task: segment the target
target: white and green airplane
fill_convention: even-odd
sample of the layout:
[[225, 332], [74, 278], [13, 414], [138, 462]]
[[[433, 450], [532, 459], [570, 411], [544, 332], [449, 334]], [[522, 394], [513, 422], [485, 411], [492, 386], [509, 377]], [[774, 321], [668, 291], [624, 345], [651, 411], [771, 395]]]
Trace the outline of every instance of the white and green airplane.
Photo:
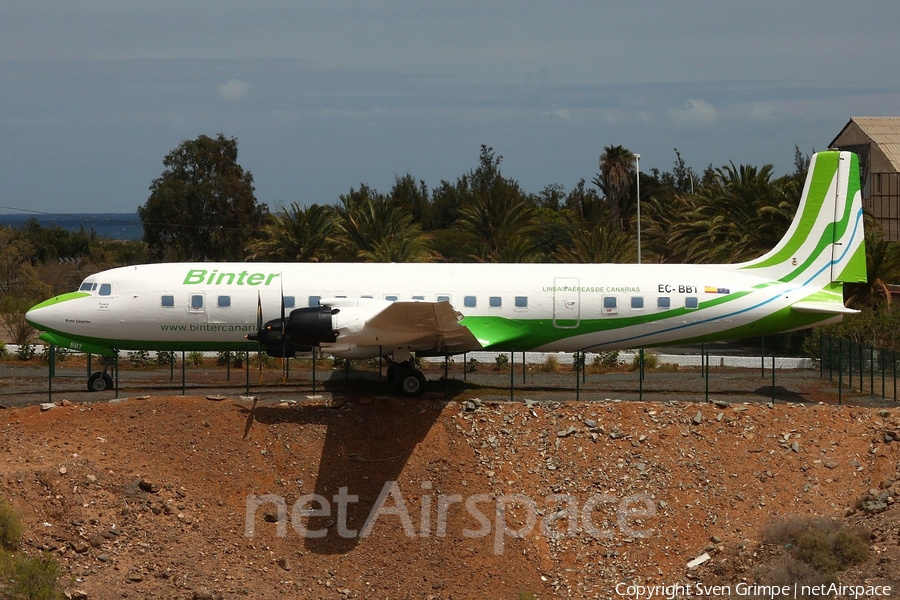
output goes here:
[[[852, 153], [831, 151], [814, 154], [797, 214], [782, 241], [761, 258], [734, 265], [536, 264], [191, 263], [146, 264], [112, 269], [88, 276], [77, 291], [56, 296], [33, 307], [25, 317], [47, 343], [72, 350], [112, 355], [121, 350], [263, 350], [274, 356], [290, 356], [315, 349], [339, 358], [364, 359], [382, 356], [389, 360], [389, 376], [402, 394], [417, 395], [424, 391], [425, 377], [413, 366], [412, 355], [451, 355], [475, 350], [568, 352], [642, 348], [766, 335], [834, 322], [854, 311], [843, 304], [842, 283], [867, 280], [858, 159]], [[108, 374], [97, 372], [91, 375], [87, 388], [98, 391], [112, 384]], [[263, 315], [279, 317], [264, 322]]]

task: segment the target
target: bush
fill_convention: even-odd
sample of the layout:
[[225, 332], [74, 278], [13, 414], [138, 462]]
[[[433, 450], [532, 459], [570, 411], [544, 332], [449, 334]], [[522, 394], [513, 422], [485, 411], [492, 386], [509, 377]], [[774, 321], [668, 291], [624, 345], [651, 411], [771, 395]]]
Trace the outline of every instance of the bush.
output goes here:
[[172, 351], [158, 351], [156, 354], [156, 364], [159, 366], [169, 366], [174, 364], [175, 358], [175, 353]]
[[[801, 589], [804, 585], [810, 587], [837, 583], [836, 579], [831, 575], [824, 574], [810, 565], [795, 558], [789, 554], [756, 569], [757, 580], [759, 584], [770, 586], [789, 586], [792, 590], [795, 584]], [[820, 595], [798, 595], [797, 599], [810, 600], [829, 597], [827, 593]], [[754, 596], [741, 596], [746, 599], [761, 599], [771, 600], [769, 595], [758, 595]]]
[[9, 353], [6, 347], [6, 345], [4, 341], [0, 340], [0, 359], [5, 358], [9, 355]]
[[[649, 352], [645, 351], [643, 355], [644, 367], [645, 370], [650, 369], [654, 369], [658, 367], [658, 355], [654, 352]], [[632, 365], [632, 370], [639, 370], [641, 365], [641, 353], [635, 353]]]
[[243, 368], [244, 356], [242, 352], [221, 351], [217, 355], [217, 364], [220, 366], [227, 366], [229, 365], [233, 368]]
[[812, 529], [802, 534], [798, 540], [796, 552], [797, 558], [809, 564], [821, 572], [828, 574], [843, 570], [867, 560], [869, 552], [869, 545], [859, 532], [851, 532], [841, 527], [837, 529]]
[[0, 549], [5, 549], [12, 550], [18, 547], [23, 531], [23, 526], [20, 517], [12, 505], [4, 499], [0, 498]]
[[505, 370], [509, 368], [509, 356], [503, 353], [496, 355], [495, 361], [496, 365], [496, 369], [499, 371]]
[[477, 371], [479, 363], [478, 359], [472, 358], [465, 363], [464, 368], [464, 372], [471, 373]]
[[838, 521], [822, 517], [788, 517], [773, 522], [764, 532], [764, 539], [779, 544], [790, 550], [797, 559], [811, 566], [822, 573], [829, 574], [846, 569], [865, 560], [869, 554], [868, 533], [863, 530], [851, 530]]
[[544, 363], [540, 366], [540, 370], [544, 372], [557, 372], [559, 368], [559, 361], [557, 357], [552, 354], [548, 354]]
[[131, 364], [136, 368], [148, 367], [151, 363], [150, 357], [148, 351], [144, 350], [140, 350], [128, 353], [128, 358]]
[[619, 351], [605, 351], [594, 357], [592, 364], [595, 368], [613, 368], [619, 365]]
[[58, 587], [58, 581], [64, 572], [57, 562], [47, 552], [40, 558], [32, 558], [22, 554], [10, 554], [0, 551], [0, 579], [3, 589], [3, 598], [11, 600], [55, 600], [63, 597]]
[[16, 351], [16, 355], [19, 361], [26, 361], [30, 360], [35, 356], [36, 350], [35, 345], [30, 343], [25, 343], [19, 345]]
[[198, 351], [192, 351], [186, 354], [185, 362], [189, 366], [196, 367], [204, 365], [204, 357], [202, 352]]

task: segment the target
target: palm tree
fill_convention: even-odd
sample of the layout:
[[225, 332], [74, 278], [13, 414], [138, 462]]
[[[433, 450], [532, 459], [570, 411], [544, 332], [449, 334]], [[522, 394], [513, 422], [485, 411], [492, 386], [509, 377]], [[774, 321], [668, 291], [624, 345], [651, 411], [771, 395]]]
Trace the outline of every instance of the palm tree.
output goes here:
[[600, 173], [594, 178], [593, 182], [601, 191], [608, 202], [613, 219], [618, 220], [618, 225], [623, 231], [627, 231], [630, 227], [631, 218], [636, 206], [635, 201], [632, 197], [631, 190], [634, 178], [634, 154], [622, 146], [605, 146], [604, 153], [600, 156], [599, 163]]
[[315, 204], [302, 208], [294, 201], [289, 211], [284, 209], [275, 215], [271, 215], [263, 226], [261, 232], [261, 237], [248, 244], [247, 249], [251, 260], [265, 260], [295, 262], [324, 261], [330, 258], [330, 238], [334, 230], [334, 212], [332, 208]]
[[420, 227], [404, 209], [363, 185], [359, 192], [351, 189], [350, 194], [339, 198], [343, 205], [335, 208], [338, 216], [332, 238], [342, 257], [348, 260], [368, 262], [427, 262], [441, 257], [428, 246], [429, 236], [423, 233]]
[[877, 304], [880, 300], [891, 306], [892, 300], [889, 284], [894, 283], [900, 283], [900, 243], [886, 241], [874, 230], [874, 226], [869, 228], [872, 223], [866, 223], [866, 246], [867, 283], [847, 284], [845, 288], [848, 295], [846, 303], [861, 308]]
[[469, 234], [474, 243], [473, 251], [469, 255], [476, 260], [486, 262], [528, 262], [536, 253], [536, 249], [531, 243], [532, 236], [537, 233], [536, 209], [518, 194], [508, 193], [513, 190], [496, 189], [484, 195], [479, 195], [462, 207], [456, 226]]
[[675, 254], [683, 256], [687, 262], [735, 262], [754, 258], [774, 247], [788, 228], [799, 203], [799, 195], [789, 177], [772, 181], [772, 165], [766, 165], [759, 169], [743, 165], [736, 167], [732, 164], [715, 170], [712, 180], [697, 193], [684, 197], [677, 212], [673, 217], [669, 240]]
[[575, 228], [571, 234], [571, 245], [566, 247], [559, 247], [553, 256], [557, 261], [567, 263], [621, 263], [634, 262], [636, 258], [636, 238], [629, 234], [610, 224], [594, 224], [593, 228]]

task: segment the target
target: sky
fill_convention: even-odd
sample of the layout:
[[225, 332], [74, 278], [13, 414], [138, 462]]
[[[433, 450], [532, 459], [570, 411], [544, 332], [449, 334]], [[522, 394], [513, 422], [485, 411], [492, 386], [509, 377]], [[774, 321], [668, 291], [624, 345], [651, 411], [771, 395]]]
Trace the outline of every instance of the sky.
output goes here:
[[148, 200], [150, 184], [163, 173], [163, 158], [185, 140], [220, 134], [237, 139], [240, 165], [253, 173], [257, 200], [275, 210], [295, 202], [329, 204], [362, 183], [384, 193], [407, 172], [433, 188], [476, 167], [482, 143], [502, 157], [501, 172], [533, 194], [554, 183], [568, 190], [595, 176], [604, 146], [621, 145], [641, 155], [640, 169], [672, 170], [676, 147], [693, 170], [728, 164], [774, 165], [776, 175], [792, 172], [795, 145], [805, 153], [825, 149], [852, 116], [900, 116], [900, 79], [896, 77], [900, 43], [900, 4], [893, 0], [857, 2], [760, 0], [742, 3], [703, 0], [645, 2], [492, 0], [440, 2], [399, 0], [359, 1], [105, 0], [0, 0], [0, 214], [133, 212]]

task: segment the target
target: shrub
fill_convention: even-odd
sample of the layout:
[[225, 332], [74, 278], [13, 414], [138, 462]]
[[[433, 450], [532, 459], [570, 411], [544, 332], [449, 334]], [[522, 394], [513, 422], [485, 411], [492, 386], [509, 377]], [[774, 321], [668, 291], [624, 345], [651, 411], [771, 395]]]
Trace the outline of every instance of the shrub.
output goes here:
[[[653, 369], [658, 367], [658, 355], [654, 352], [649, 352], [645, 351], [643, 355], [644, 369]], [[635, 353], [632, 365], [632, 370], [639, 370], [641, 365], [641, 353]]]
[[[810, 587], [833, 584], [838, 582], [833, 575], [824, 574], [812, 566], [795, 558], [791, 554], [787, 554], [774, 561], [756, 569], [757, 580], [759, 584], [771, 586], [789, 586], [792, 590], [795, 584], [802, 590], [804, 585]], [[827, 593], [820, 595], [798, 595], [797, 599], [810, 600], [829, 597]], [[756, 598], [770, 600], [769, 595], [757, 595], [753, 596], [743, 596], [743, 598]]]
[[58, 588], [58, 580], [64, 572], [48, 552], [40, 558], [32, 558], [22, 554], [8, 554], [0, 551], [0, 581], [3, 585], [3, 597], [12, 600], [55, 600], [63, 597]]
[[140, 368], [148, 366], [151, 364], [150, 357], [148, 351], [144, 350], [138, 350], [140, 351], [129, 352], [128, 355], [129, 362], [136, 368]]
[[157, 351], [156, 356], [156, 364], [159, 366], [169, 366], [174, 364], [175, 358], [175, 353], [172, 351]]
[[822, 573], [829, 574], [846, 569], [865, 560], [869, 554], [868, 533], [863, 530], [851, 530], [838, 521], [822, 517], [790, 517], [776, 520], [764, 530], [764, 539], [782, 545], [792, 552], [797, 559], [806, 563]]
[[812, 529], [802, 534], [798, 540], [796, 552], [797, 558], [809, 564], [821, 572], [829, 574], [847, 569], [868, 559], [869, 549], [868, 543], [859, 532], [851, 532], [842, 527], [838, 529]]
[[479, 363], [478, 359], [472, 358], [465, 363], [464, 368], [465, 373], [471, 373], [477, 371]]
[[229, 365], [234, 368], [242, 368], [244, 356], [242, 352], [221, 351], [217, 353], [217, 364], [220, 366], [227, 366]]
[[0, 359], [5, 358], [9, 355], [8, 349], [6, 348], [6, 344], [4, 341], [0, 340]]
[[592, 364], [594, 367], [598, 367], [612, 368], [618, 366], [619, 362], [619, 351], [605, 351], [594, 357]]
[[499, 371], [506, 370], [509, 366], [509, 356], [504, 353], [500, 353], [495, 357], [496, 369]]
[[19, 361], [27, 361], [31, 359], [35, 356], [36, 350], [35, 345], [30, 343], [25, 343], [19, 345], [16, 351], [16, 355]]
[[186, 364], [193, 367], [200, 366], [204, 365], [204, 357], [202, 352], [198, 351], [192, 351], [187, 354], [185, 360]]
[[0, 498], [0, 549], [4, 548], [11, 550], [17, 548], [22, 536], [23, 526], [20, 517], [12, 505], [4, 499]]
[[552, 354], [548, 354], [544, 363], [540, 366], [540, 370], [544, 372], [554, 372], [558, 371], [559, 367], [559, 362], [557, 357]]

